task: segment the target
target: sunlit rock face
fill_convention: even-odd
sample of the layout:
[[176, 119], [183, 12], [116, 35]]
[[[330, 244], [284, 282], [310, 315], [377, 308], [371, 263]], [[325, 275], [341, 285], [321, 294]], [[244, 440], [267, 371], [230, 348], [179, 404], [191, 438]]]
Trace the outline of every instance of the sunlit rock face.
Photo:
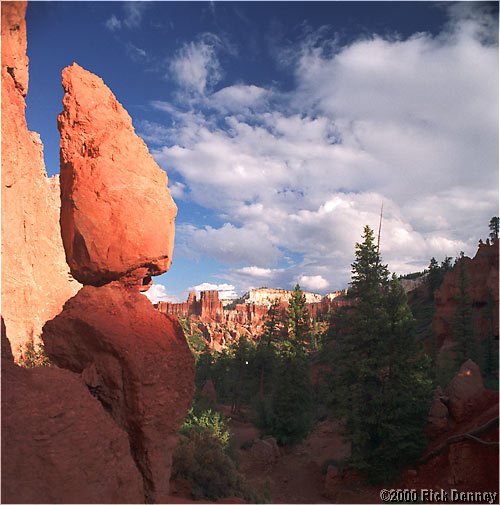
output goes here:
[[60, 147], [61, 167], [61, 225], [66, 257], [74, 277], [84, 284], [99, 285], [125, 277], [137, 280], [166, 272], [171, 265], [174, 240], [174, 224], [177, 208], [167, 187], [167, 175], [155, 162], [142, 139], [136, 135], [129, 115], [101, 79], [75, 63], [63, 70], [62, 81], [64, 92], [63, 111], [57, 119], [61, 137]]
[[26, 2], [2, 2], [1, 32], [2, 36], [2, 98], [1, 102], [2, 118], [1, 124], [2, 146], [1, 152], [2, 170], [2, 247], [2, 277], [1, 281], [2, 315], [5, 321], [14, 357], [19, 358], [20, 347], [39, 338], [43, 324], [60, 312], [65, 301], [76, 293], [81, 286], [69, 275], [60, 234], [59, 217], [60, 199], [58, 177], [47, 178], [43, 158], [43, 146], [38, 135], [28, 130], [25, 115], [25, 97], [28, 91], [28, 67], [25, 14]]

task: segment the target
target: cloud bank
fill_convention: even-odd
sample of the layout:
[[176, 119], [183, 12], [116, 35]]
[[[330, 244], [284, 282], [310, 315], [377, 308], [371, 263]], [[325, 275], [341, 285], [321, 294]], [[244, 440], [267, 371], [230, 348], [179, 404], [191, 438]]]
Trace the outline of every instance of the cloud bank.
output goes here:
[[384, 210], [381, 241], [383, 259], [394, 272], [405, 273], [425, 268], [431, 256], [474, 254], [478, 238], [487, 236], [488, 219], [498, 211], [498, 47], [497, 26], [478, 10], [461, 11], [456, 7], [450, 9], [450, 23], [438, 37], [420, 32], [406, 39], [369, 36], [336, 48], [334, 40], [311, 36], [282, 55], [294, 77], [294, 89], [284, 94], [270, 87], [238, 83], [213, 91], [222, 73], [215, 48], [202, 39], [183, 46], [170, 66], [180, 88], [199, 95], [183, 103], [156, 102], [152, 105], [175, 121], [175, 129], [163, 124], [143, 124], [143, 136], [156, 146], [153, 156], [168, 171], [177, 197], [212, 210], [224, 223], [217, 227], [187, 223], [178, 228], [178, 241], [195, 253], [207, 255], [228, 266], [224, 278], [239, 290], [264, 284], [288, 287], [298, 280], [306, 289], [323, 292], [346, 287], [356, 244], [366, 223], [377, 230], [382, 203]]

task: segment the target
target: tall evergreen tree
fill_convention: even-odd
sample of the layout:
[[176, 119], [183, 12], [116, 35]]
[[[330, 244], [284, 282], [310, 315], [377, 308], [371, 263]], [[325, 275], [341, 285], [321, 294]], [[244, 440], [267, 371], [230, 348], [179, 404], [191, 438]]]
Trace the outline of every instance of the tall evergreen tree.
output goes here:
[[495, 216], [491, 218], [489, 225], [490, 232], [489, 237], [494, 240], [498, 239], [499, 235], [499, 231], [500, 223], [499, 217]]
[[454, 335], [456, 342], [455, 352], [456, 358], [456, 365], [458, 367], [469, 358], [477, 361], [478, 357], [478, 352], [476, 340], [474, 334], [472, 303], [468, 290], [469, 285], [468, 281], [466, 260], [462, 251], [461, 256], [457, 259], [458, 277], [458, 293], [457, 298], [458, 306], [455, 312], [453, 324]]
[[387, 266], [382, 264], [372, 230], [367, 226], [364, 230], [362, 243], [356, 244], [355, 260], [352, 266], [351, 293], [354, 297], [353, 305], [342, 310], [337, 322], [332, 367], [332, 405], [336, 414], [346, 421], [346, 435], [352, 446], [351, 466], [374, 482], [387, 480], [394, 476], [402, 466], [416, 458], [424, 445], [423, 432], [432, 391], [432, 384], [428, 370], [428, 360], [419, 353], [416, 345], [414, 321], [408, 306], [404, 291], [394, 275], [390, 280]]
[[432, 257], [429, 264], [428, 269], [428, 279], [429, 293], [431, 300], [434, 295], [434, 291], [439, 287], [442, 281], [443, 276], [442, 271], [436, 259]]
[[280, 311], [280, 303], [278, 299], [277, 299], [270, 303], [264, 323], [264, 332], [262, 337], [260, 341], [267, 347], [269, 348], [280, 340], [281, 332], [282, 325], [283, 323]]
[[310, 320], [309, 313], [306, 307], [306, 299], [304, 294], [301, 289], [299, 284], [296, 285], [290, 297], [287, 317], [288, 325], [288, 334], [290, 343], [298, 348], [304, 348], [308, 340], [310, 331]]
[[312, 419], [312, 389], [309, 377], [309, 365], [305, 354], [300, 352], [296, 354], [286, 354], [281, 357], [271, 399], [272, 409], [271, 424], [269, 432], [276, 438], [277, 442], [281, 445], [299, 441], [305, 437], [311, 429]]

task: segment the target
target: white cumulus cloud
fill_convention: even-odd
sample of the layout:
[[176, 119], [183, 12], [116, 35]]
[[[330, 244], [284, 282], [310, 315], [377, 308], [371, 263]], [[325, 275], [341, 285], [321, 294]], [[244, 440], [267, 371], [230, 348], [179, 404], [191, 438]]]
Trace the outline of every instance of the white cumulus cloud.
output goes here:
[[197, 295], [199, 295], [201, 291], [215, 290], [219, 292], [219, 297], [222, 299], [234, 299], [238, 297], [234, 285], [228, 284], [216, 284], [205, 282], [198, 285], [189, 288], [190, 291], [196, 291]]
[[[432, 257], [457, 256], [461, 250], [473, 256], [478, 239], [487, 236], [490, 216], [498, 214], [498, 67], [497, 22], [493, 27], [478, 10], [472, 14], [453, 8], [450, 23], [437, 37], [423, 32], [407, 38], [363, 37], [331, 52], [332, 40], [308, 39], [286, 57], [295, 76], [295, 87], [286, 93], [237, 82], [210, 95], [211, 85], [220, 79], [221, 70], [213, 46], [206, 48], [201, 40], [184, 46], [170, 66], [181, 84], [203, 95], [198, 103], [191, 101], [189, 109], [157, 101], [154, 106], [175, 118], [177, 128], [168, 130], [169, 142], [160, 140], [167, 131], [155, 126], [157, 145], [153, 156], [167, 170], [172, 166], [182, 178], [182, 190], [192, 201], [215, 212], [224, 224], [217, 226], [182, 225], [178, 231], [186, 250], [209, 256], [227, 265], [226, 277], [239, 291], [264, 280], [282, 288], [301, 278], [306, 289], [329, 290], [344, 288], [349, 280], [355, 242], [360, 241], [364, 224], [378, 230], [380, 207], [384, 205], [381, 244], [382, 259], [400, 274], [423, 269]], [[293, 258], [288, 266], [283, 266], [288, 255]]]
[[216, 47], [218, 43], [218, 39], [212, 35], [207, 35], [200, 40], [184, 44], [171, 61], [169, 67], [170, 71], [177, 82], [189, 91], [194, 91], [200, 94], [204, 93], [206, 89], [217, 83], [221, 78], [221, 68], [216, 53]]
[[149, 289], [149, 290], [143, 293], [154, 305], [160, 301], [179, 303], [179, 300], [175, 296], [168, 294], [167, 289], [164, 285], [160, 284], [153, 284]]
[[298, 282], [302, 288], [311, 291], [323, 291], [329, 286], [329, 282], [320, 275], [311, 276], [305, 275], [299, 276]]

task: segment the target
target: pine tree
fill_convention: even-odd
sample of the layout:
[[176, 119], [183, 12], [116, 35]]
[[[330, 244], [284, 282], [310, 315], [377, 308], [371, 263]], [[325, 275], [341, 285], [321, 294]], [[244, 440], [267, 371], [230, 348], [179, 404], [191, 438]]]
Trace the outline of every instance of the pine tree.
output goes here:
[[268, 348], [277, 343], [280, 339], [281, 334], [282, 320], [280, 312], [280, 303], [278, 299], [276, 299], [270, 304], [264, 323], [264, 330], [263, 335], [260, 341]]
[[429, 294], [431, 299], [433, 298], [434, 292], [441, 284], [443, 275], [442, 276], [442, 271], [436, 259], [432, 257], [429, 264], [428, 269], [428, 278]]
[[499, 231], [500, 223], [499, 217], [495, 216], [491, 218], [489, 225], [490, 232], [489, 237], [494, 240], [498, 239], [499, 235]]
[[346, 421], [346, 435], [352, 446], [351, 466], [374, 482], [388, 480], [398, 472], [402, 466], [416, 458], [424, 445], [423, 432], [432, 391], [432, 385], [428, 371], [428, 360], [421, 356], [416, 345], [414, 321], [408, 306], [405, 293], [396, 277], [389, 278], [387, 266], [382, 264], [372, 230], [368, 226], [364, 228], [363, 242], [356, 244], [355, 261], [352, 265], [351, 292], [355, 299], [353, 306], [344, 308], [337, 322], [332, 366], [333, 370], [331, 387], [333, 412]]
[[472, 300], [468, 291], [468, 284], [466, 260], [463, 251], [457, 260], [458, 276], [458, 287], [459, 291], [457, 297], [458, 306], [455, 313], [453, 324], [453, 330], [456, 343], [455, 351], [457, 368], [468, 359], [477, 360], [478, 356], [477, 344], [474, 335], [472, 304]]
[[309, 313], [306, 307], [306, 299], [304, 294], [301, 289], [299, 284], [296, 285], [290, 297], [287, 316], [288, 326], [288, 334], [290, 343], [298, 349], [303, 349], [305, 346], [309, 337], [310, 329], [310, 320]]

